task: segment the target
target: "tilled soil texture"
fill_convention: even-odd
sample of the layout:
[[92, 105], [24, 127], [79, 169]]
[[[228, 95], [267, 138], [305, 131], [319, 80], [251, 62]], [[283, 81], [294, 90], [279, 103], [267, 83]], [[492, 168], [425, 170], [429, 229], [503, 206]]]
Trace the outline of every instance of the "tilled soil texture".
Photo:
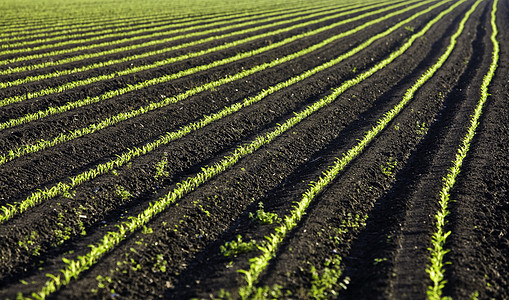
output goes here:
[[65, 19], [54, 30], [36, 22], [54, 24], [50, 17], [22, 25], [14, 19], [5, 19], [0, 28], [0, 298], [114, 299], [419, 299], [449, 296], [455, 299], [509, 299], [509, 234], [506, 226], [509, 219], [509, 162], [508, 99], [509, 0], [342, 2], [322, 0], [284, 3], [272, 8], [268, 1], [249, 9], [206, 15], [134, 15], [132, 20], [100, 17], [86, 21]]

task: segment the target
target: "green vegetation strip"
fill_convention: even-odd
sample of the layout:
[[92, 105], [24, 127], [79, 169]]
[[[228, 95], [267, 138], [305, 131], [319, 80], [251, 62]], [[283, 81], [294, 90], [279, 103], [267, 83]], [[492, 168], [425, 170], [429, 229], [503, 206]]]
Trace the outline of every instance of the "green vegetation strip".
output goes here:
[[[129, 235], [145, 225], [158, 214], [163, 211], [174, 202], [212, 178], [235, 164], [241, 159], [267, 144], [318, 110], [334, 101], [342, 92], [367, 78], [384, 67], [410, 47], [414, 40], [420, 37], [435, 23], [443, 16], [466, 0], [462, 0], [453, 5], [431, 21], [418, 33], [412, 36], [409, 41], [386, 59], [368, 71], [351, 80], [347, 81], [330, 95], [314, 103], [285, 122], [266, 134], [258, 137], [251, 143], [237, 147], [234, 152], [215, 164], [204, 168], [195, 176], [178, 183], [175, 189], [157, 201], [150, 204], [148, 208], [135, 217], [131, 217], [129, 221], [123, 222], [117, 226], [118, 230], [107, 233], [98, 244], [88, 246], [92, 249], [88, 254], [81, 256], [76, 260], [67, 260], [65, 268], [61, 270], [62, 275], [47, 274], [50, 278], [39, 292], [31, 295], [37, 299], [43, 299], [66, 285], [73, 279], [77, 279], [79, 274], [87, 270], [103, 256], [114, 248]], [[284, 235], [295, 226], [297, 221], [301, 216], [307, 205], [299, 203], [298, 207], [302, 208], [301, 212], [286, 218], [282, 226], [277, 229], [278, 234], [270, 236]], [[335, 177], [333, 169], [327, 172], [325, 177], [305, 194], [305, 197], [314, 197], [327, 183], [319, 184], [331, 176]], [[273, 249], [277, 248], [277, 242], [266, 242], [264, 249]], [[250, 272], [246, 271], [246, 278], [255, 278]]]
[[[128, 34], [133, 34], [142, 33], [142, 34], [117, 40], [101, 42], [96, 44], [90, 44], [52, 51], [7, 59], [0, 61], [0, 65], [5, 65], [11, 63], [71, 53], [86, 50], [117, 45], [130, 42], [151, 38], [157, 38], [167, 36], [173, 34], [179, 34], [163, 40], [169, 41], [198, 36], [212, 33], [216, 33], [231, 29], [248, 26], [267, 21], [271, 21], [263, 18], [275, 15], [277, 19], [282, 12], [271, 12], [263, 14], [254, 16], [255, 21], [252, 21], [253, 16], [249, 15], [238, 19], [226, 19], [222, 17], [218, 18], [219, 22], [215, 19], [213, 23], [202, 24], [188, 27], [184, 29], [180, 28], [185, 25], [191, 25], [204, 22], [202, 21], [193, 21], [188, 24], [182, 24], [176, 25], [172, 24], [158, 27], [156, 32], [152, 32], [152, 28], [141, 29]], [[11, 49], [0, 51], [0, 55], [17, 54], [61, 46], [76, 42], [72, 40], [53, 44], [17, 49]], [[122, 32], [104, 36], [107, 37], [122, 37], [127, 34]], [[85, 39], [81, 43], [102, 39], [103, 36]], [[220, 26], [217, 28], [212, 28], [207, 30], [194, 32], [197, 30], [216, 26]], [[170, 29], [178, 26], [178, 28], [170, 30]], [[236, 23], [233, 25], [227, 25], [232, 23]], [[159, 40], [158, 44], [162, 43]]]
[[[496, 21], [496, 13], [498, 0], [494, 0], [491, 15], [491, 25], [492, 29], [491, 40], [493, 45], [492, 60], [488, 73], [484, 77], [481, 88], [481, 97], [475, 109], [467, 132], [461, 143], [454, 159], [453, 164], [448, 173], [443, 179], [443, 185], [439, 195], [439, 209], [435, 215], [436, 221], [436, 230], [432, 237], [432, 247], [429, 249], [431, 253], [430, 264], [427, 269], [432, 283], [428, 288], [427, 295], [429, 299], [436, 300], [448, 298], [449, 297], [442, 297], [443, 289], [446, 283], [445, 276], [445, 264], [444, 259], [449, 250], [445, 248], [446, 239], [452, 233], [444, 230], [447, 222], [446, 218], [449, 214], [448, 205], [450, 201], [450, 192], [454, 185], [457, 177], [460, 172], [463, 161], [467, 154], [476, 131], [483, 108], [488, 96], [488, 87], [494, 75], [499, 59], [499, 44], [496, 37], [498, 32]], [[464, 23], [462, 20], [462, 27]]]
[[[417, 90], [432, 77], [437, 70], [441, 67], [454, 48], [457, 36], [463, 31], [464, 27], [463, 25], [475, 8], [482, 0], [478, 0], [470, 10], [465, 15], [456, 33], [451, 38], [451, 42], [447, 48], [446, 52], [439, 58], [438, 62], [425, 72], [410, 89], [408, 89], [400, 102], [383, 116], [372, 129], [367, 132], [357, 145], [347, 151], [342, 158], [338, 158], [334, 164], [315, 182], [311, 186], [303, 195], [301, 200], [296, 205], [288, 217], [287, 215], [281, 225], [275, 229], [275, 232], [268, 236], [264, 245], [258, 247], [262, 253], [260, 256], [250, 259], [250, 266], [248, 270], [240, 270], [239, 272], [243, 273], [247, 284], [239, 289], [239, 294], [243, 300], [247, 298], [255, 291], [254, 286], [259, 276], [265, 269], [270, 261], [276, 254], [278, 247], [283, 241], [287, 233], [291, 231], [300, 221], [307, 208], [316, 195], [318, 195], [326, 186], [330, 184], [343, 169], [364, 150], [364, 149], [401, 111], [412, 98]], [[445, 15], [465, 1], [465, 0], [456, 3], [441, 13], [431, 21], [418, 33], [412, 36], [403, 46], [369, 70], [363, 73], [354, 79], [348, 81], [338, 88], [328, 97], [333, 99], [350, 87], [370, 76], [377, 71], [385, 67], [397, 57], [404, 53], [412, 44], [416, 39], [420, 37]]]
[[[52, 61], [45, 62], [37, 64], [32, 64], [0, 70], [0, 75], [6, 75], [24, 71], [32, 70], [65, 64], [68, 63], [93, 58], [137, 49], [150, 46], [159, 45], [172, 41], [186, 38], [197, 35], [201, 35], [211, 33], [218, 33], [225, 30], [238, 27], [238, 23], [229, 27], [216, 28], [204, 31], [191, 33], [188, 35], [182, 35], [161, 39], [153, 40], [139, 44], [125, 46], [94, 53], [88, 53]], [[159, 54], [209, 41], [216, 40], [215, 35], [207, 38], [202, 38], [201, 40], [180, 45], [165, 49], [153, 51], [146, 53], [135, 55], [133, 59], [143, 58], [149, 56]], [[108, 62], [91, 65], [95, 67], [101, 67], [110, 65]], [[80, 67], [78, 72], [89, 70], [89, 65], [84, 67]], [[64, 75], [73, 73], [75, 72], [65, 73], [69, 71], [62, 71], [58, 74]], [[120, 59], [115, 63], [132, 60], [130, 59], [124, 60]], [[362, 10], [362, 7], [361, 9], [349, 12], [352, 13]], [[37, 76], [36, 78], [45, 78]], [[389, 3], [394, 1], [390, 0]], [[369, 9], [366, 6], [365, 9]]]
[[[101, 95], [78, 100], [73, 102], [69, 102], [61, 106], [48, 108], [34, 113], [30, 113], [18, 118], [7, 121], [0, 124], [0, 130], [23, 124], [49, 116], [61, 113], [105, 100], [131, 92], [179, 78], [215, 67], [253, 56], [296, 40], [305, 37], [333, 28], [345, 23], [351, 22], [355, 19], [361, 19], [364, 15], [359, 16], [311, 31], [293, 36], [289, 38], [249, 52], [240, 53], [232, 57], [221, 60], [205, 65], [199, 66], [168, 75], [148, 80], [123, 88], [107, 92]], [[248, 70], [230, 76], [230, 78], [238, 79], [280, 64], [307, 54], [348, 35], [355, 33], [367, 27], [389, 18], [427, 2], [422, 2], [413, 6], [405, 8], [399, 11], [388, 14], [382, 17], [368, 22], [351, 30], [339, 34], [300, 51], [275, 60], [271, 62], [256, 66]], [[198, 87], [185, 93], [191, 93], [195, 90], [202, 89]], [[161, 102], [169, 101], [167, 98]], [[395, 6], [406, 5], [404, 4], [399, 4]], [[149, 105], [157, 105], [153, 103]], [[380, 10], [386, 10], [386, 8]]]
[[[0, 107], [11, 104], [34, 98], [64, 91], [73, 88], [96, 82], [113, 78], [167, 65], [175, 62], [200, 56], [214, 52], [223, 50], [262, 38], [278, 34], [299, 28], [329, 20], [347, 14], [341, 9], [337, 9], [340, 13], [318, 19], [302, 22], [305, 19], [321, 16], [322, 12], [315, 13], [311, 10], [307, 11], [304, 16], [298, 17], [300, 12], [291, 19], [241, 30], [235, 32], [218, 35], [158, 50], [146, 52], [136, 55], [124, 57], [120, 59], [97, 63], [91, 65], [75, 68], [70, 70], [58, 71], [51, 73], [21, 78], [14, 81], [0, 83], [0, 88], [8, 87], [49, 78], [72, 74], [113, 65], [120, 63], [162, 54], [172, 51], [198, 45], [207, 42], [256, 31], [293, 22], [299, 22], [298, 24], [280, 29], [252, 36], [199, 51], [187, 53], [186, 54], [157, 61], [148, 65], [137, 66], [113, 73], [103, 75], [66, 83], [57, 87], [52, 87], [33, 92], [26, 93], [22, 95], [14, 96], [0, 100]], [[336, 10], [329, 10], [329, 13], [334, 13]]]
[[[201, 128], [212, 122], [220, 119], [254, 103], [275, 92], [302, 80], [341, 61], [348, 57], [353, 55], [378, 39], [400, 27], [405, 23], [411, 21], [415, 17], [410, 18], [397, 24], [392, 28], [369, 39], [365, 42], [336, 59], [301, 74], [268, 89], [251, 98], [246, 99], [243, 103], [237, 103], [225, 108], [218, 112], [205, 117], [198, 121], [187, 125], [177, 131], [170, 133], [143, 147], [131, 150], [108, 162], [99, 165], [70, 179], [70, 184], [61, 182], [52, 187], [37, 191], [20, 203], [1, 207], [0, 223], [4, 222], [45, 200], [61, 195], [83, 183], [123, 165], [134, 158], [147, 153], [160, 146], [182, 137], [190, 132]], [[37, 144], [22, 148], [0, 157], [1, 164], [27, 153], [38, 151], [44, 148], [91, 133], [131, 117], [147, 112], [151, 107], [136, 110], [129, 113], [121, 114], [85, 128], [77, 130], [68, 135], [63, 134], [50, 141], [41, 141]], [[226, 77], [180, 94], [174, 97], [166, 99], [161, 102], [152, 104], [154, 109], [159, 105], [165, 105], [177, 102], [190, 96], [205, 90], [214, 88], [223, 84], [239, 79], [235, 77]], [[240, 73], [243, 78], [251, 71], [256, 71], [257, 68], [264, 68], [262, 65]], [[291, 57], [286, 57], [279, 60], [291, 59]]]

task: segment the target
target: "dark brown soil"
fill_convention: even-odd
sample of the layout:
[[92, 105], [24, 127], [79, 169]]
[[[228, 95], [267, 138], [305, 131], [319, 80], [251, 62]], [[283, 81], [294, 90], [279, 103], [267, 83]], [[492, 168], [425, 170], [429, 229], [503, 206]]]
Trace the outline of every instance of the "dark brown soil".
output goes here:
[[[330, 270], [333, 259], [340, 259], [336, 284], [323, 291], [323, 298], [360, 299], [423, 299], [431, 282], [427, 270], [439, 190], [480, 96], [481, 83], [492, 61], [491, 0], [482, 2], [471, 16], [450, 57], [400, 113], [313, 201], [299, 223], [287, 236], [254, 285], [272, 291], [275, 298], [309, 299], [314, 276]], [[151, 220], [144, 229], [130, 235], [94, 265], [50, 297], [57, 299], [155, 299], [217, 298], [225, 294], [238, 299], [238, 289], [246, 283], [239, 270], [249, 268], [249, 259], [260, 254], [258, 249], [226, 258], [220, 247], [242, 235], [243, 241], [255, 240], [260, 245], [278, 224], [259, 224], [252, 216], [260, 208], [284, 218], [313, 182], [362, 138], [386, 112], [396, 105], [411, 86], [444, 53], [463, 16], [475, 1], [468, 0], [442, 19], [404, 53], [386, 67], [344, 92], [332, 103], [181, 198]], [[48, 199], [0, 225], [0, 298], [15, 299], [20, 292], [27, 296], [40, 290], [51, 274], [58, 274], [65, 265], [63, 258], [74, 259], [84, 254], [106, 234], [177, 187], [178, 183], [230, 154], [236, 148], [268, 132], [345, 82], [386, 58], [449, 5], [445, 5], [418, 18], [341, 63], [267, 97], [261, 101], [135, 159], [120, 168], [79, 185], [68, 194]], [[509, 1], [499, 0], [497, 18], [501, 50], [499, 63], [476, 135], [452, 192], [448, 225], [446, 280], [444, 294], [460, 300], [476, 295], [481, 299], [509, 299], [509, 232], [506, 225], [509, 220], [509, 126], [508, 82], [509, 74]], [[279, 66], [270, 68], [97, 132], [0, 165], [0, 206], [15, 205], [43, 188], [49, 188], [72, 177], [194, 121], [331, 60], [418, 11], [412, 10]], [[291, 54], [385, 14], [376, 14], [256, 56], [22, 125], [0, 131], [0, 153], [42, 139], [49, 140], [61, 133], [74, 130], [189, 89]], [[229, 57], [338, 21], [337, 19], [152, 70], [100, 82], [0, 108], [0, 123], [51, 106], [56, 106]], [[131, 62], [0, 90], [2, 98], [129, 68]], [[225, 43], [247, 36], [243, 35], [132, 62], [140, 65]], [[90, 64], [92, 59], [54, 68], [0, 77], [7, 80]], [[190, 41], [178, 40], [173, 43], [99, 58], [93, 61], [107, 60]], [[167, 161], [163, 176], [156, 176], [162, 160]], [[347, 220], [359, 222], [343, 230]]]

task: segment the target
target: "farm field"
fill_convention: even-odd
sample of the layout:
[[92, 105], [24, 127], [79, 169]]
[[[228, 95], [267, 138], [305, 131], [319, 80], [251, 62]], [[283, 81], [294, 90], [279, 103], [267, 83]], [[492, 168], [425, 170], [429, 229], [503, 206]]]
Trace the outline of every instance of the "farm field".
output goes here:
[[509, 30], [509, 0], [464, 0], [300, 1], [136, 0], [130, 1], [0, 0], [0, 277], [0, 299], [444, 299], [509, 299]]

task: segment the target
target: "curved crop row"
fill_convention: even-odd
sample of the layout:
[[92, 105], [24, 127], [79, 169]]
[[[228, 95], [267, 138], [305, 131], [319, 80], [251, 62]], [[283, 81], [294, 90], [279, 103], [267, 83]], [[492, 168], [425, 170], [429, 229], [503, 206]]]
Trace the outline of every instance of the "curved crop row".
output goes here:
[[[484, 77], [481, 88], [481, 96], [475, 109], [469, 124], [468, 130], [459, 147], [452, 166], [447, 174], [443, 179], [443, 185], [439, 195], [439, 209], [435, 215], [436, 221], [436, 230], [432, 237], [432, 248], [429, 249], [431, 253], [430, 258], [430, 265], [427, 269], [432, 283], [428, 288], [427, 292], [429, 299], [442, 299], [442, 291], [446, 283], [445, 276], [445, 264], [444, 259], [449, 250], [445, 248], [446, 239], [452, 232], [446, 231], [447, 215], [449, 214], [448, 205], [450, 201], [450, 192], [454, 185], [457, 177], [460, 172], [463, 161], [467, 154], [479, 123], [479, 119], [482, 113], [483, 107], [488, 97], [488, 88], [495, 73], [499, 58], [499, 44], [497, 40], [497, 35], [498, 31], [496, 23], [496, 13], [498, 0], [494, 0], [491, 13], [491, 23], [492, 33], [490, 38], [493, 45], [492, 56], [492, 61], [488, 72]], [[463, 26], [464, 22], [460, 24]]]
[[[347, 89], [365, 79], [388, 64], [410, 47], [413, 42], [422, 35], [435, 23], [442, 17], [462, 3], [461, 1], [453, 5], [427, 24], [425, 28], [415, 35], [401, 48], [375, 67], [353, 79], [347, 82], [337, 89], [331, 95], [321, 99], [300, 112], [293, 117], [266, 134], [257, 138], [249, 144], [238, 147], [233, 153], [214, 165], [202, 169], [200, 173], [177, 184], [177, 188], [158, 201], [152, 204], [143, 212], [118, 226], [118, 231], [106, 233], [99, 244], [91, 246], [92, 250], [84, 256], [79, 256], [77, 260], [66, 260], [67, 267], [62, 270], [63, 275], [52, 275], [50, 280], [45, 283], [43, 289], [31, 296], [44, 298], [78, 277], [80, 273], [88, 269], [93, 265], [106, 253], [110, 251], [131, 233], [145, 225], [155, 216], [175, 201], [202, 184], [206, 181], [234, 164], [239, 160], [247, 155], [252, 153], [262, 146], [270, 142], [318, 110], [334, 101], [338, 95]], [[294, 226], [296, 221], [291, 218], [286, 218], [282, 226], [276, 231], [283, 235]], [[328, 183], [314, 185], [308, 196], [314, 197], [318, 191]], [[334, 169], [330, 169], [325, 178], [333, 176]], [[276, 247], [277, 241], [271, 248], [270, 241], [266, 245], [267, 249]], [[379, 131], [389, 122], [382, 121], [378, 124], [383, 124]], [[305, 209], [306, 204], [297, 206]], [[300, 218], [302, 214], [297, 214], [295, 218]], [[246, 276], [254, 275], [246, 271]], [[369, 138], [374, 137], [370, 134]]]
[[[448, 1], [446, 0], [429, 9], [423, 11], [408, 19], [402, 21], [388, 30], [373, 37], [341, 56], [316, 68], [270, 88], [247, 100], [241, 104], [235, 104], [222, 110], [218, 113], [207, 116], [197, 122], [184, 126], [181, 130], [168, 134], [153, 142], [120, 155], [117, 159], [105, 163], [71, 178], [71, 184], [59, 183], [51, 188], [36, 192], [20, 203], [2, 207], [3, 214], [0, 218], [0, 223], [5, 221], [46, 199], [62, 194], [80, 184], [94, 178], [126, 163], [133, 158], [151, 151], [161, 145], [183, 136], [191, 131], [199, 129], [212, 122], [260, 100], [270, 94], [285, 87], [302, 80], [351, 56], [372, 44], [375, 40], [387, 35], [411, 20]], [[29, 152], [34, 152], [44, 148], [94, 132], [105, 127], [156, 108], [171, 103], [175, 103], [195, 94], [244, 77], [266, 67], [288, 61], [302, 54], [298, 52], [280, 59], [237, 74], [238, 77], [227, 77], [204, 85], [167, 99], [144, 108], [104, 120], [100, 123], [75, 131], [68, 135], [63, 134], [48, 142], [42, 141], [27, 148], [14, 151], [7, 155], [1, 157], [2, 163], [13, 159]], [[326, 44], [327, 40], [319, 44], [315, 45], [303, 51]], [[362, 26], [372, 25], [367, 23]], [[146, 148], [151, 150], [141, 150]]]
[[[280, 41], [249, 52], [240, 53], [232, 57], [184, 70], [177, 73], [151, 79], [123, 88], [107, 92], [101, 95], [78, 100], [56, 107], [51, 107], [34, 113], [30, 113], [18, 118], [9, 120], [0, 124], [0, 131], [15, 126], [28, 123], [45, 117], [62, 113], [74, 109], [95, 103], [154, 85], [159, 84], [198, 72], [253, 56], [261, 53], [281, 46], [302, 38], [316, 34], [355, 20], [362, 19], [366, 15], [358, 15], [360, 16], [345, 20], [304, 33], [299, 34]], [[394, 14], [389, 14], [380, 18], [362, 25], [351, 30], [339, 34], [298, 52], [298, 55], [291, 55], [292, 59], [314, 51], [343, 37], [359, 31], [373, 24], [382, 19], [386, 19]], [[270, 63], [270, 67], [283, 63], [284, 59], [277, 59]], [[268, 68], [269, 64], [264, 64], [263, 68], [255, 67], [258, 71]], [[407, 7], [395, 13], [395, 14], [409, 10]], [[253, 73], [245, 71], [243, 71], [244, 77]], [[387, 8], [379, 10], [382, 11], [387, 10]], [[403, 4], [398, 4], [397, 7]], [[168, 99], [162, 100], [167, 101]]]

